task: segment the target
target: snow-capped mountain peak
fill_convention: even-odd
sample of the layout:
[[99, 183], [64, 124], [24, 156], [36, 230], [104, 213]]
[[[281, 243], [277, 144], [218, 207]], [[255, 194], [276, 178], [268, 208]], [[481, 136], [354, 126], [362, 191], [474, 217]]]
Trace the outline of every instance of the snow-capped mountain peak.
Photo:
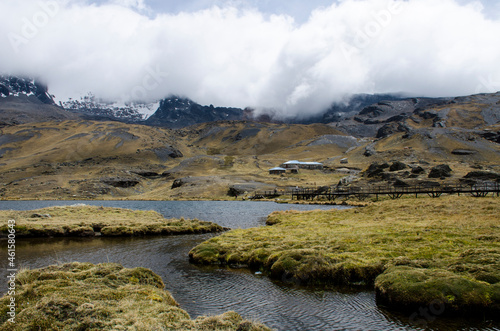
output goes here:
[[93, 117], [116, 119], [134, 122], [139, 122], [148, 119], [151, 115], [155, 113], [161, 102], [153, 102], [149, 103], [139, 102], [124, 102], [108, 101], [97, 97], [91, 93], [88, 94], [77, 99], [70, 99], [66, 101], [60, 101], [59, 104], [64, 108], [69, 111], [80, 113]]
[[54, 97], [48, 93], [48, 89], [46, 85], [37, 80], [32, 78], [22, 77], [7, 75], [0, 75], [0, 97], [5, 98], [12, 96], [17, 97], [21, 96], [32, 97], [36, 97], [40, 101], [45, 104], [54, 104]]

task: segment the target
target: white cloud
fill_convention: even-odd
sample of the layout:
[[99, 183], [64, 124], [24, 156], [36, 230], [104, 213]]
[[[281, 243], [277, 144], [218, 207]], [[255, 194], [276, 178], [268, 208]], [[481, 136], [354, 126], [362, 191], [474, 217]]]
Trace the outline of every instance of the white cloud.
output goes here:
[[126, 7], [132, 8], [140, 10], [143, 10], [147, 8], [145, 3], [144, 0], [111, 0], [110, 3], [120, 5]]
[[159, 14], [152, 17], [144, 0], [112, 0], [106, 4], [92, 5], [85, 1], [4, 0], [0, 4], [0, 42], [4, 45], [0, 51], [0, 71], [38, 75], [48, 81], [52, 93], [61, 98], [90, 91], [103, 97], [116, 98], [138, 97], [156, 99], [172, 94], [185, 95], [201, 103], [230, 106], [273, 107], [286, 114], [312, 113], [322, 110], [332, 102], [352, 93], [406, 92], [414, 95], [447, 96], [493, 91], [496, 85], [483, 82], [500, 82], [500, 45], [496, 41], [500, 32], [500, 20], [486, 17], [480, 3], [448, 0], [344, 0], [315, 10], [308, 21], [299, 24], [287, 15], [267, 15], [249, 7], [237, 9], [230, 5], [176, 14]]

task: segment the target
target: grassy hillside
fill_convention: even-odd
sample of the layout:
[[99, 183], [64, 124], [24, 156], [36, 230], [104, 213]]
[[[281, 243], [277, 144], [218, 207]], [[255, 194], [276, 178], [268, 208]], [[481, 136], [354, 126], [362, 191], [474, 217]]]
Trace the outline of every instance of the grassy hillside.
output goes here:
[[[0, 191], [4, 198], [124, 198], [132, 196], [136, 198], [205, 198], [217, 196], [224, 197], [230, 185], [236, 183], [257, 182], [261, 185], [272, 187], [279, 179], [268, 175], [268, 169], [292, 158], [315, 161], [319, 155], [325, 155], [325, 146], [307, 147], [307, 143], [324, 134], [339, 134], [336, 130], [325, 125], [296, 126], [239, 122], [227, 122], [206, 124], [181, 130], [173, 130], [112, 122], [65, 121], [39, 123], [35, 125], [21, 125], [2, 128], [0, 139], [0, 177], [2, 185]], [[202, 189], [189, 190], [193, 185], [175, 190], [170, 189], [175, 179], [190, 177], [201, 177]], [[332, 155], [348, 149], [334, 146]]]
[[[399, 161], [422, 166], [425, 171], [418, 179], [424, 180], [433, 164], [448, 163], [454, 171], [451, 180], [457, 180], [473, 169], [500, 171], [500, 145], [484, 138], [477, 132], [468, 129], [424, 127], [423, 122], [409, 134], [396, 133], [377, 140], [367, 138], [359, 139], [345, 135], [331, 126], [321, 124], [297, 125], [230, 121], [207, 123], [177, 130], [114, 122], [72, 121], [12, 125], [0, 129], [0, 198], [7, 199], [201, 199], [227, 198], [228, 189], [236, 185], [249, 194], [255, 191], [283, 187], [336, 185], [345, 174], [345, 167], [364, 171], [372, 162], [390, 162]], [[279, 176], [269, 174], [268, 169], [293, 159], [323, 162], [326, 167], [324, 171], [301, 170], [299, 174]], [[456, 154], [464, 149], [468, 154]], [[349, 159], [347, 164], [340, 162], [345, 158]], [[367, 148], [374, 152], [367, 156]]]

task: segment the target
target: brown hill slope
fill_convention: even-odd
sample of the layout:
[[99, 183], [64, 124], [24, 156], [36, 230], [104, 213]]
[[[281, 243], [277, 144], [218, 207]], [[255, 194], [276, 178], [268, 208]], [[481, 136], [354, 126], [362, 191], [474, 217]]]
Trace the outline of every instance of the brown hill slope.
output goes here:
[[[272, 188], [281, 179], [269, 176], [268, 169], [292, 158], [314, 161], [323, 156], [342, 153], [354, 145], [358, 145], [356, 139], [338, 135], [337, 131], [326, 125], [292, 125], [233, 122], [208, 123], [180, 130], [173, 130], [112, 122], [64, 121], [20, 125], [2, 128], [0, 138], [0, 178], [2, 185], [0, 192], [4, 198], [116, 198], [133, 196], [137, 198], [204, 197], [224, 196], [233, 183], [252, 183], [255, 188], [267, 187]], [[329, 140], [325, 143], [318, 141], [322, 137], [339, 138], [339, 144]], [[177, 179], [177, 189], [171, 189]]]
[[[497, 102], [489, 94], [486, 101], [480, 96], [473, 96], [463, 102], [414, 111], [413, 115], [390, 124], [400, 125], [404, 130], [387, 131], [383, 138], [355, 138], [342, 133], [332, 126], [320, 124], [298, 125], [231, 121], [211, 122], [177, 130], [114, 122], [100, 122], [76, 120], [17, 125], [2, 128], [0, 132], [0, 196], [5, 199], [20, 198], [65, 199], [106, 199], [121, 198], [144, 199], [196, 198], [226, 198], [229, 191], [242, 193], [281, 187], [336, 185], [345, 174], [347, 165], [351, 170], [365, 170], [374, 162], [403, 162], [411, 167], [405, 170], [395, 171], [375, 179], [393, 182], [396, 178], [411, 181], [426, 180], [431, 168], [438, 164], [447, 163], [454, 170], [450, 179], [456, 181], [472, 170], [479, 169], [500, 172], [500, 144], [495, 140], [499, 131]], [[318, 161], [325, 164], [325, 170], [303, 170], [298, 174], [270, 175], [268, 169], [294, 159], [305, 161]], [[421, 167], [423, 172], [413, 173], [413, 168]]]
[[35, 96], [19, 95], [21, 96], [9, 96], [0, 98], [0, 127], [19, 124], [57, 120], [65, 120], [78, 119], [77, 115], [66, 111], [63, 109], [53, 104], [46, 104], [37, 99]]

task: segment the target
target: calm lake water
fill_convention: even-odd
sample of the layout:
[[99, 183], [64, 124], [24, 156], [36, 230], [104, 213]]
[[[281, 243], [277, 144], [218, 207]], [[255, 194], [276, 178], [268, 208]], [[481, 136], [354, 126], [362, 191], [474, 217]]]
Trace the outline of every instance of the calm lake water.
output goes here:
[[[248, 270], [208, 267], [198, 267], [188, 262], [188, 251], [214, 234], [166, 237], [124, 238], [35, 239], [18, 239], [16, 250], [17, 264], [32, 268], [37, 268], [59, 263], [76, 261], [93, 263], [116, 262], [128, 267], [147, 267], [160, 275], [176, 300], [193, 318], [202, 315], [217, 315], [233, 309], [245, 318], [261, 322], [277, 330], [463, 330], [500, 330], [500, 325], [478, 320], [452, 319], [431, 315], [427, 306], [422, 311], [405, 314], [391, 312], [376, 304], [374, 291], [355, 291], [314, 289], [273, 281], [264, 276], [257, 275]], [[265, 225], [265, 217], [274, 210], [304, 210], [342, 208], [337, 206], [289, 205], [268, 202], [182, 201], [152, 202], [145, 201], [0, 201], [0, 209], [28, 210], [57, 205], [87, 204], [159, 211], [167, 218], [174, 217], [196, 218], [214, 222], [230, 228], [247, 228]], [[6, 257], [0, 263], [0, 279], [6, 279]], [[6, 256], [6, 241], [0, 241], [2, 256]], [[3, 285], [0, 292], [5, 293], [6, 289]]]

